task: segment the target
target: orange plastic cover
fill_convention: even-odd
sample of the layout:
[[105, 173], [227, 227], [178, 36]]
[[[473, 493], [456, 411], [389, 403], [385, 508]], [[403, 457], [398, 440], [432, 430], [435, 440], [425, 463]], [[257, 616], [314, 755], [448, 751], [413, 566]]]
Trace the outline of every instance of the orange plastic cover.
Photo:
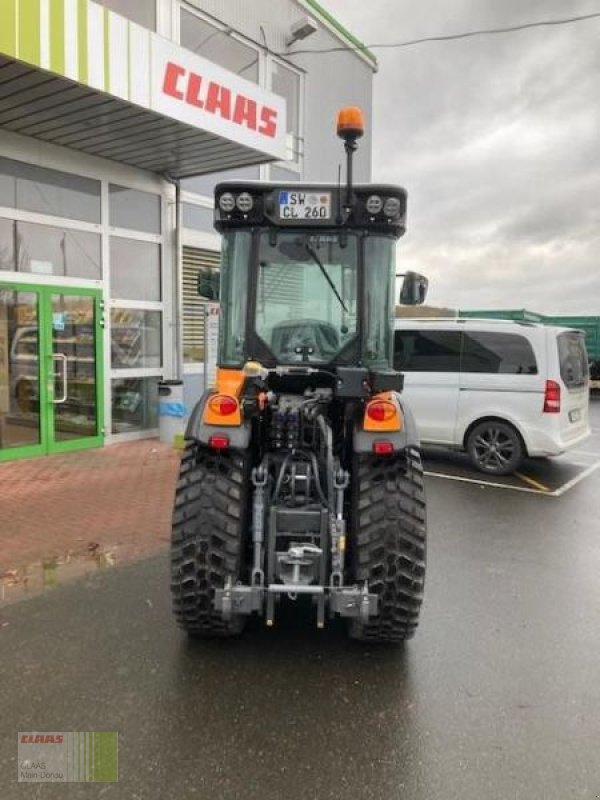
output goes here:
[[[373, 396], [366, 405], [364, 417], [363, 428], [365, 431], [376, 432], [393, 432], [402, 430], [402, 416], [400, 406], [394, 392], [383, 392]], [[369, 407], [379, 402], [385, 402], [386, 406], [393, 407], [394, 413], [387, 415], [387, 418], [382, 420], [375, 420], [370, 417], [368, 412]]]
[[364, 119], [362, 110], [356, 106], [348, 106], [343, 108], [338, 112], [337, 121], [337, 132], [338, 136], [342, 136], [346, 133], [350, 133], [360, 137], [364, 132]]
[[214, 409], [210, 407], [210, 403], [207, 402], [204, 408], [202, 420], [205, 424], [223, 426], [240, 426], [242, 421], [239, 401], [245, 378], [244, 372], [240, 370], [219, 368], [218, 367], [216, 379], [216, 393], [230, 396], [238, 400], [238, 407], [236, 413], [225, 415], [217, 414]]

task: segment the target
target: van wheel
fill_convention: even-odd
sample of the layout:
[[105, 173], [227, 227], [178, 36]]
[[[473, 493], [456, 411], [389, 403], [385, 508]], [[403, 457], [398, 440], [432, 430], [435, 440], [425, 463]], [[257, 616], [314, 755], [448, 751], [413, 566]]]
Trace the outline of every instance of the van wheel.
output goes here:
[[488, 420], [477, 424], [468, 435], [466, 443], [466, 448], [471, 461], [478, 470], [487, 474], [500, 475], [512, 474], [519, 466], [525, 454], [523, 443], [519, 434], [511, 424], [496, 420]]

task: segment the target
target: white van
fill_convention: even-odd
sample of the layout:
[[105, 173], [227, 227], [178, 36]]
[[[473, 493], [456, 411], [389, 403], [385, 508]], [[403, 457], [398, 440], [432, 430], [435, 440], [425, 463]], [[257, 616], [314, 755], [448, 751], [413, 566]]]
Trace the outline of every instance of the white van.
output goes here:
[[397, 319], [396, 323], [394, 367], [404, 374], [404, 396], [414, 413], [422, 442], [466, 450], [474, 466], [483, 472], [499, 475], [514, 473], [525, 456], [536, 457], [557, 455], [576, 446], [590, 434], [588, 362], [583, 332], [575, 330], [526, 322], [467, 319]]

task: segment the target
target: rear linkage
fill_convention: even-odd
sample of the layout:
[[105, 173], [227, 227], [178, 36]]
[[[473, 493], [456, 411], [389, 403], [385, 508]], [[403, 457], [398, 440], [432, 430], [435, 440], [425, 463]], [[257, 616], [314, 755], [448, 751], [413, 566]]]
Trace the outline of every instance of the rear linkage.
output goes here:
[[[252, 472], [253, 495], [252, 514], [252, 541], [253, 561], [250, 586], [236, 583], [229, 576], [224, 587], [215, 591], [214, 607], [227, 623], [237, 615], [264, 614], [266, 605], [266, 625], [273, 626], [276, 597], [285, 594], [293, 601], [300, 595], [311, 595], [317, 608], [317, 627], [324, 628], [327, 602], [330, 614], [355, 619], [365, 624], [378, 613], [378, 595], [369, 592], [366, 580], [363, 586], [344, 586], [346, 539], [346, 521], [344, 515], [344, 494], [350, 483], [350, 474], [334, 461], [331, 427], [320, 413], [316, 418], [324, 445], [327, 480], [327, 495], [323, 492], [317, 455], [298, 448], [287, 453], [278, 468], [272, 497], [268, 498], [270, 475], [268, 454]], [[308, 499], [316, 492], [319, 502], [295, 506], [297, 491], [300, 498]], [[283, 484], [288, 485], [290, 504], [278, 505]], [[287, 549], [277, 549], [277, 542], [288, 544]], [[314, 541], [294, 541], [308, 536]]]

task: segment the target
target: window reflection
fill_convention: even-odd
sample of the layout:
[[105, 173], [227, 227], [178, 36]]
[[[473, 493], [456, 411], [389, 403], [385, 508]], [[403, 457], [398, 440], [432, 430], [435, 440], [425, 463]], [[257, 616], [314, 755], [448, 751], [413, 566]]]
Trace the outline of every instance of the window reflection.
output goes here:
[[180, 44], [190, 50], [248, 80], [258, 82], [259, 72], [258, 51], [244, 44], [231, 36], [226, 29], [215, 26], [184, 9], [181, 9]]
[[3, 288], [0, 291], [0, 450], [40, 443], [40, 397], [37, 293], [33, 292], [21, 292]]
[[100, 223], [100, 181], [95, 180], [0, 157], [0, 206], [14, 208], [94, 223]]
[[121, 379], [112, 379], [111, 384], [112, 410], [112, 434], [125, 433], [156, 429], [158, 425], [158, 378], [125, 378]]
[[161, 312], [133, 309], [118, 308], [111, 310], [111, 365], [113, 369], [126, 368], [149, 368], [161, 366]]
[[92, 233], [30, 223], [16, 222], [17, 256], [17, 269], [21, 272], [27, 272], [44, 276], [65, 276], [96, 280], [102, 278], [101, 261], [101, 247], [100, 236]]
[[150, 301], [159, 301], [161, 297], [160, 266], [160, 245], [153, 243], [127, 239], [118, 237], [111, 237], [110, 245], [111, 297], [118, 299]]

